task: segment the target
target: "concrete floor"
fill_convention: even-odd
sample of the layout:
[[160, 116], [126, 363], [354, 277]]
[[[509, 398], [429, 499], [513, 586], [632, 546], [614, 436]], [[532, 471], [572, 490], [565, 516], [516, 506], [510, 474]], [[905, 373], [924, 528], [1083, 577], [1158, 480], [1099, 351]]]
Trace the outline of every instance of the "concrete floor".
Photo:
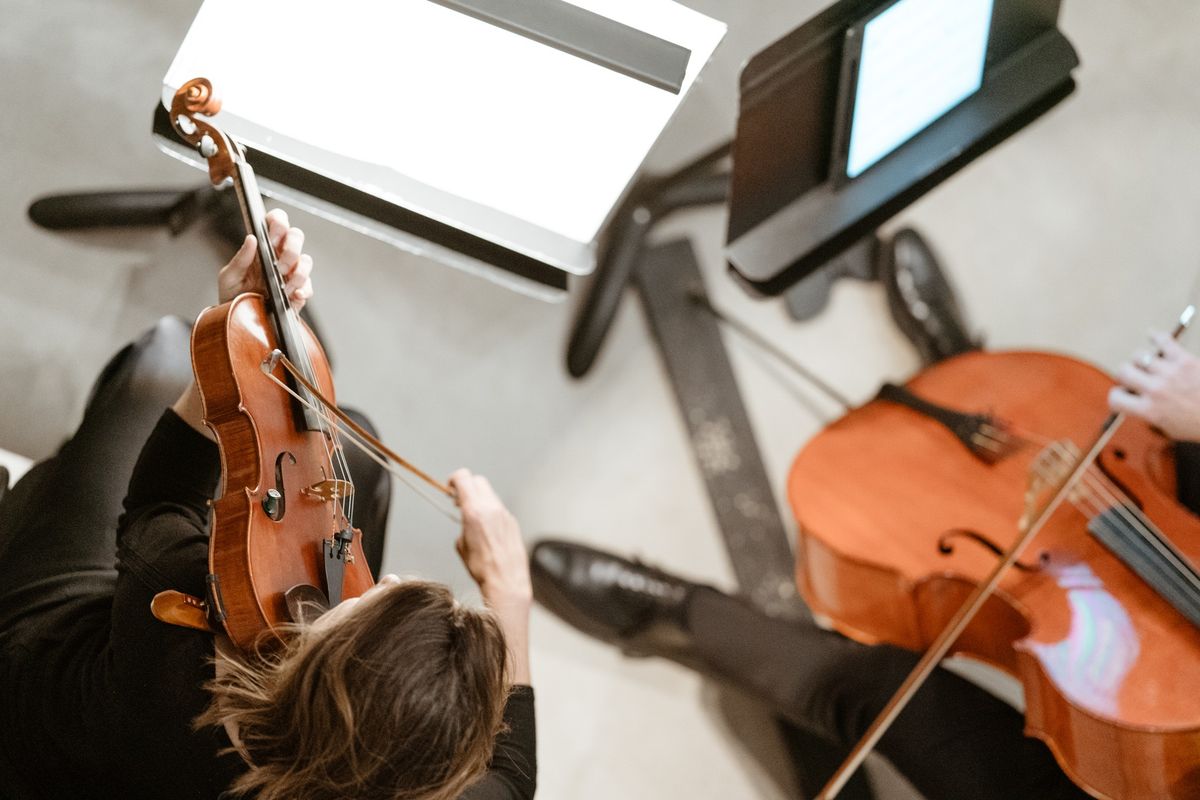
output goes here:
[[[565, 304], [544, 304], [296, 212], [318, 266], [318, 309], [337, 363], [339, 397], [370, 412], [388, 440], [418, 463], [442, 475], [463, 463], [490, 476], [523, 524], [530, 541], [551, 533], [634, 554], [728, 588], [732, 577], [660, 363], [637, 302], [625, 303], [595, 370], [581, 383], [568, 380], [561, 363], [580, 284]], [[1112, 368], [1144, 343], [1147, 327], [1167, 327], [1195, 290], [1200, 254], [1200, 50], [1200, 6], [1190, 0], [1066, 0], [1061, 25], [1083, 58], [1076, 95], [897, 218], [924, 230], [943, 256], [974, 325], [992, 348], [1054, 349]], [[95, 371], [124, 341], [165, 312], [192, 316], [212, 300], [212, 275], [228, 254], [199, 228], [173, 240], [160, 230], [59, 236], [31, 226], [24, 209], [35, 195], [80, 188], [199, 185], [201, 174], [159, 154], [148, 135], [162, 76], [199, 3], [4, 0], [0, 5], [0, 242], [0, 447], [35, 457], [47, 454], [74, 427]], [[534, 668], [539, 700], [541, 797], [581, 799], [793, 797], [777, 748], [745, 731], [756, 727], [753, 707], [731, 716], [714, 686], [667, 662], [629, 659], [576, 633], [539, 609], [534, 618]], [[844, 282], [821, 317], [801, 325], [789, 321], [780, 304], [749, 299], [722, 274], [723, 213], [715, 210], [689, 214], [664, 226], [661, 236], [689, 234], [697, 244], [712, 294], [855, 399], [868, 398], [883, 379], [904, 379], [917, 368], [916, 356], [890, 323], [879, 286]], [[736, 72], [747, 57], [816, 12], [825, 3], [695, 0], [689, 4], [730, 24], [730, 34], [651, 158], [651, 168], [669, 169], [730, 135], [736, 107]], [[791, 457], [824, 424], [737, 339], [728, 342], [769, 471], [781, 488]], [[397, 489], [386, 567], [446, 581], [469, 597], [471, 584], [452, 553], [453, 526], [403, 489]], [[907, 795], [885, 777], [889, 799]]]

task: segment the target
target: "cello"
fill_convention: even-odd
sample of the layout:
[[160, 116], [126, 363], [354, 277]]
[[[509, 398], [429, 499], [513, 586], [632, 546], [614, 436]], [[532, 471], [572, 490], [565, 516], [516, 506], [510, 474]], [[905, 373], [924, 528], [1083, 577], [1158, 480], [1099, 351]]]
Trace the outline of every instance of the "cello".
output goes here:
[[[1016, 677], [1024, 689], [1026, 733], [1045, 741], [1070, 779], [1095, 796], [1115, 800], [1200, 798], [1200, 577], [1200, 520], [1175, 501], [1171, 442], [1144, 422], [1132, 418], [1095, 443], [1094, 464], [1084, 464], [1072, 442], [1088, 442], [1108, 415], [1107, 394], [1114, 382], [1097, 368], [1065, 356], [1044, 353], [974, 351], [934, 364], [903, 387], [893, 387], [820, 431], [797, 455], [788, 478], [788, 497], [798, 524], [796, 580], [805, 601], [837, 630], [855, 640], [930, 651], [946, 639], [945, 650], [986, 662]], [[998, 581], [958, 633], [946, 631], [994, 572]], [[1011, 551], [1023, 532], [1032, 533], [1022, 561]], [[1054, 512], [1045, 496], [1063, 489], [1063, 504]], [[1038, 530], [1027, 531], [1038, 507], [1047, 513]], [[840, 787], [838, 773], [820, 797], [833, 798]], [[997, 561], [1007, 552], [1015, 567], [997, 573]], [[865, 755], [862, 742], [846, 765]], [[1079, 481], [1068, 490], [1068, 472]]]

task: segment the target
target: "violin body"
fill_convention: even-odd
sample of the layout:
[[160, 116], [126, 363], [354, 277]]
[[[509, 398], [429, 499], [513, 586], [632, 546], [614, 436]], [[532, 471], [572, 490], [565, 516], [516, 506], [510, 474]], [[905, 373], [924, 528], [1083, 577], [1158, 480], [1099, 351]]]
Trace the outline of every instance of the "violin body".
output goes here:
[[[1078, 507], [1064, 503], [1036, 536], [1021, 558], [1026, 569], [1012, 569], [954, 645], [953, 652], [987, 662], [1017, 677], [1026, 691], [1026, 733], [1046, 741], [1068, 776], [1095, 796], [1117, 800], [1200, 798], [1200, 631], [1088, 531], [1089, 517]], [[799, 525], [796, 583], [814, 612], [828, 617], [835, 628], [855, 640], [925, 650], [1000, 557], [960, 531], [975, 533], [1005, 550], [1018, 538], [1030, 468], [1041, 446], [1026, 443], [992, 464], [977, 458], [941, 424], [903, 405], [877, 400], [852, 411], [817, 435], [797, 456], [789, 476], [788, 497]], [[1114, 382], [1099, 369], [1059, 355], [1023, 352], [972, 352], [941, 362], [915, 377], [906, 387], [926, 400], [1012, 422], [1014, 428], [1086, 445], [1107, 416], [1107, 393]], [[1169, 441], [1140, 420], [1128, 419], [1103, 451], [1096, 464], [1194, 564], [1200, 564], [1200, 520], [1176, 502]]]
[[[246, 650], [279, 641], [278, 626], [292, 622], [283, 593], [295, 586], [325, 587], [323, 543], [348, 525], [339, 499], [323, 499], [310, 489], [330, 479], [330, 452], [339, 446], [327, 432], [307, 430], [297, 424], [292, 398], [264, 374], [263, 365], [279, 345], [261, 295], [244, 293], [227, 303], [204, 310], [194, 326], [191, 345], [194, 370], [204, 406], [205, 421], [217, 436], [222, 466], [222, 496], [213, 505], [209, 552], [209, 569], [225, 630], [236, 646]], [[374, 583], [356, 531], [346, 562], [342, 596], [359, 596]], [[311, 330], [302, 322], [296, 327], [319, 384], [333, 387], [328, 360]], [[280, 501], [263, 505], [271, 489], [279, 492]], [[273, 374], [282, 381], [286, 376], [277, 365]]]

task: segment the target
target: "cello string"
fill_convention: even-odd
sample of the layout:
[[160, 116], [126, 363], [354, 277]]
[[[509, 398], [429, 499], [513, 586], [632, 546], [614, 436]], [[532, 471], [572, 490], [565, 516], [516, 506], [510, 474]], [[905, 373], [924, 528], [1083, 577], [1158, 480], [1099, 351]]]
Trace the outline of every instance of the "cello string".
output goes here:
[[1142, 523], [1144, 517], [1134, 510], [1120, 503], [1114, 498], [1111, 504], [1104, 502], [1102, 497], [1092, 495], [1071, 502], [1091, 517], [1098, 517], [1109, 511], [1123, 518], [1134, 535], [1147, 543], [1162, 556], [1164, 565], [1177, 577], [1182, 579], [1191, 588], [1194, 598], [1200, 598], [1200, 577], [1186, 561], [1178, 557], [1169, 542], [1154, 526]]
[[[1180, 554], [1168, 537], [1141, 512], [1129, 497], [1098, 468], [1091, 465], [1082, 477], [1078, 488], [1082, 493], [1085, 489], [1091, 494], [1084, 494], [1081, 500], [1073, 498], [1072, 502], [1090, 517], [1097, 517], [1109, 510], [1123, 520], [1130, 530], [1148, 544], [1164, 558], [1168, 565], [1200, 594], [1200, 576], [1186, 558]], [[1055, 456], [1068, 461], [1076, 456], [1060, 441], [1052, 441], [1049, 446]], [[989, 442], [985, 431], [982, 445], [996, 452], [1004, 442], [995, 438]]]
[[1089, 482], [1100, 488], [1091, 499], [1097, 516], [1110, 510], [1121, 517], [1135, 534], [1148, 543], [1162, 556], [1169, 566], [1189, 583], [1196, 592], [1200, 593], [1200, 577], [1186, 559], [1179, 554], [1166, 536], [1134, 506], [1128, 504], [1121, 499], [1119, 488], [1115, 493], [1099, 479], [1094, 479]]
[[[1175, 550], [1169, 538], [1144, 515], [1130, 498], [1097, 467], [1091, 466], [1082, 479], [1089, 485], [1098, 498], [1093, 506], [1097, 514], [1105, 510], [1104, 503], [1108, 503], [1113, 512], [1122, 516], [1132, 529], [1174, 561], [1180, 562], [1189, 573], [1194, 572], [1181, 558]], [[1053, 441], [1049, 444], [1060, 458], [1074, 458], [1070, 451], [1058, 441]]]
[[400, 471], [382, 455], [376, 453], [373, 444], [365, 440], [335, 417], [302, 397], [272, 373], [266, 373], [268, 378], [303, 405], [311, 409], [331, 425], [338, 427], [345, 437], [369, 457], [401, 480], [407, 486], [439, 512], [455, 523], [461, 523], [461, 516], [446, 510], [423, 488], [414, 483], [409, 476]]
[[[1141, 512], [1127, 495], [1096, 466], [1090, 466], [1082, 477], [1078, 488], [1080, 492], [1088, 491], [1083, 502], [1072, 500], [1077, 507], [1082, 506], [1088, 517], [1097, 517], [1109, 510], [1123, 521], [1131, 532], [1147, 543], [1162, 556], [1172, 570], [1190, 584], [1200, 597], [1200, 576], [1186, 558], [1180, 554], [1168, 537]], [[1005, 431], [984, 423], [972, 437], [972, 441], [987, 450], [1002, 455], [1014, 440], [1031, 444], [1034, 438], [1046, 438], [1032, 433], [1007, 435]], [[1060, 458], [1074, 458], [1071, 453], [1061, 442], [1048, 440], [1050, 446]]]
[[[1179, 554], [1164, 533], [1140, 510], [1129, 496], [1100, 470], [1092, 468], [1081, 483], [1086, 483], [1093, 493], [1086, 498], [1097, 516], [1109, 510], [1122, 517], [1132, 530], [1152, 545], [1165, 557], [1174, 562], [1173, 566], [1183, 572], [1192, 576], [1188, 580], [1200, 586], [1200, 582], [1195, 579], [1195, 571], [1187, 563], [1186, 559]], [[1059, 454], [1069, 455], [1070, 451], [1060, 445]]]
[[[1200, 593], [1200, 577], [1184, 556], [1180, 554], [1167, 536], [1142, 513], [1124, 491], [1099, 470], [1092, 468], [1083, 477], [1080, 488], [1088, 488], [1092, 493], [1085, 498], [1090, 516], [1097, 517], [1110, 510], [1124, 521], [1134, 533], [1152, 546], [1169, 564], [1179, 574]], [[1057, 454], [1070, 456], [1069, 450], [1058, 442]], [[1076, 506], [1084, 505], [1072, 499]]]

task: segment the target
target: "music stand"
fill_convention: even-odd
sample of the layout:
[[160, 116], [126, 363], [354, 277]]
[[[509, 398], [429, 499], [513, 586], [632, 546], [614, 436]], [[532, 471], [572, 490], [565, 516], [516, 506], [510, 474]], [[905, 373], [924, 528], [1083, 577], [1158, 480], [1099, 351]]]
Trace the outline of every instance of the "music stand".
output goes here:
[[[518, 4], [496, 0], [404, 0], [394, 3], [348, 0], [335, 4], [241, 3], [236, 0], [205, 0], [163, 81], [163, 106], [185, 80], [206, 76], [222, 98], [221, 127], [246, 146], [264, 192], [389, 242], [546, 299], [560, 298], [570, 277], [594, 270], [597, 239], [649, 152], [724, 34], [725, 25], [669, 0], [615, 6], [608, 18], [561, 0], [531, 0]], [[157, 140], [166, 152], [198, 165], [199, 157], [176, 138], [162, 107], [153, 122]], [[278, 53], [262, 42], [293, 42], [298, 52], [281, 67]]]
[[[652, 146], [724, 35], [725, 26], [670, 0], [626, 4], [604, 16], [563, 0], [405, 0], [389, 4], [350, 0], [329, 6], [206, 0], [164, 79], [163, 105], [156, 105], [153, 130], [160, 148], [199, 167], [200, 159], [175, 136], [165, 110], [177, 85], [198, 74], [210, 78], [226, 102], [220, 124], [246, 145], [265, 193], [397, 245], [460, 267], [546, 300], [562, 297], [570, 275], [586, 275], [595, 268], [597, 241]], [[52, 229], [165, 223], [174, 233], [199, 217], [212, 217], [223, 234], [241, 225], [235, 206], [209, 187], [193, 190], [156, 189], [78, 193], [41, 198], [28, 210], [34, 222]], [[262, 42], [292, 41], [294, 53], [284, 60]]]
[[[1061, 0], [995, 0], [990, 11], [979, 87], [856, 175], [850, 176], [845, 160], [858, 66], [867, 64], [847, 48], [863, 48], [866, 24], [906, 5], [924, 13], [930, 9], [953, 14], [970, 5], [964, 0], [841, 0], [749, 61], [741, 74], [738, 125], [734, 145], [726, 255], [731, 272], [751, 291], [767, 295], [780, 294], [874, 232], [878, 226], [975, 159], [1049, 110], [1073, 91], [1078, 55], [1056, 26]], [[919, 29], [908, 52], [903, 41], [886, 58], [921, 61], [931, 56], [921, 46]]]
[[[1075, 51], [1056, 26], [1061, 0], [995, 0], [989, 23], [981, 87], [854, 179], [837, 171], [835, 139], [848, 133], [848, 91], [852, 83], [845, 57], [848, 31], [861, 35], [867, 21], [906, 0], [841, 0], [750, 59], [741, 73], [737, 132], [733, 141], [671, 175], [644, 179], [624, 201], [603, 245], [596, 277], [577, 317], [566, 354], [568, 372], [577, 378], [587, 373], [597, 355], [651, 227], [675, 210], [729, 201], [726, 259], [732, 274], [752, 293], [785, 296], [795, 318], [806, 319], [823, 308], [833, 282], [844, 275], [870, 280], [879, 277], [879, 260], [888, 252], [877, 239], [877, 228], [912, 202], [1064, 99], [1075, 88], [1071, 73], [1079, 62]], [[723, 157], [732, 152], [732, 172]]]

